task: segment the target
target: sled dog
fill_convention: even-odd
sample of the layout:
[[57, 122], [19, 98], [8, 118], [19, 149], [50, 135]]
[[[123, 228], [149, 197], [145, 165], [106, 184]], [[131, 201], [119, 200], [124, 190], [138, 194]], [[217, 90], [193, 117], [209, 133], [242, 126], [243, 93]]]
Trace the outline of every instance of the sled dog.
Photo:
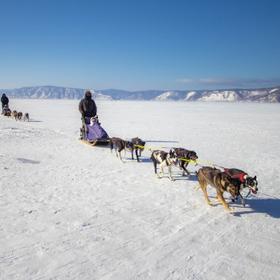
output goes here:
[[199, 158], [198, 157], [195, 151], [188, 150], [183, 148], [172, 148], [171, 150], [176, 156], [178, 160], [178, 164], [180, 169], [183, 170], [182, 176], [185, 176], [185, 174], [190, 175], [189, 170], [188, 172], [187, 167], [190, 161], [195, 161]]
[[25, 113], [23, 119], [24, 121], [28, 121], [29, 123], [30, 118], [29, 117], [29, 113]]
[[[250, 189], [249, 190], [247, 197], [252, 191], [253, 194], [257, 194], [258, 190], [258, 183], [257, 178], [256, 176], [252, 177], [242, 170], [235, 168], [223, 168], [225, 173], [229, 175], [231, 178], [236, 179], [239, 189], [240, 193], [243, 190], [246, 188]], [[241, 199], [242, 205], [245, 206], [245, 201], [243, 197], [241, 194], [239, 195]], [[232, 198], [233, 203], [236, 199]]]
[[11, 115], [16, 121], [18, 117], [18, 114], [16, 110], [13, 110]]
[[22, 119], [23, 115], [23, 113], [22, 112], [18, 112], [17, 115], [17, 119], [20, 120]]
[[[171, 167], [172, 165], [176, 165], [178, 160], [176, 156], [173, 151], [171, 151], [168, 153], [164, 151], [158, 150], [154, 150], [151, 155], [151, 160], [153, 161], [154, 167], [154, 171], [158, 178], [161, 178], [164, 173], [164, 166], [167, 166], [168, 168], [169, 178], [172, 182], [174, 180], [172, 176], [172, 172]], [[157, 171], [157, 167], [158, 163], [160, 167], [160, 172], [158, 175]]]
[[109, 142], [111, 151], [111, 153], [114, 148], [117, 157], [119, 157], [122, 162], [122, 159], [121, 152], [126, 149], [131, 150], [133, 148], [133, 144], [129, 141], [126, 141], [120, 138], [116, 137], [113, 137], [109, 139]]
[[131, 151], [132, 159], [134, 159], [134, 150], [135, 152], [135, 153], [137, 161], [138, 162], [140, 161], [139, 158], [140, 157], [143, 150], [144, 150], [145, 143], [146, 142], [137, 137], [134, 138], [132, 138], [131, 142], [133, 145]]
[[207, 185], [210, 185], [216, 189], [217, 197], [217, 198], [222, 204], [225, 208], [226, 210], [231, 211], [223, 196], [224, 191], [225, 192], [229, 192], [234, 199], [238, 197], [239, 195], [239, 189], [235, 179], [232, 178], [224, 172], [221, 172], [221, 170], [211, 167], [206, 166], [199, 169], [197, 173], [199, 185], [203, 192], [207, 203], [211, 206], [211, 203], [208, 196], [207, 189]]

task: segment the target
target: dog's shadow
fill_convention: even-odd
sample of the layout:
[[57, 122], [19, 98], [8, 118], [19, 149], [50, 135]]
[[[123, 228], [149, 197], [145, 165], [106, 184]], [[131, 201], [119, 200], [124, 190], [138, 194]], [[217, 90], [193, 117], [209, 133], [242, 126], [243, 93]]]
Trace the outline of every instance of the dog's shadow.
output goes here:
[[27, 122], [29, 122], [32, 123], [30, 122], [35, 123], [40, 123], [44, 121], [37, 120], [31, 119]]
[[263, 198], [260, 198], [256, 199], [247, 199], [245, 200], [246, 204], [246, 208], [250, 208], [249, 211], [243, 211], [234, 213], [235, 216], [240, 216], [245, 214], [262, 213], [274, 218], [280, 218], [280, 199], [276, 198], [267, 198], [269, 199]]
[[[191, 174], [188, 176], [183, 176], [180, 174], [173, 174], [172, 177], [174, 182], [177, 181], [190, 181], [197, 182], [197, 176], [193, 174]], [[161, 179], [168, 179], [169, 181], [169, 175], [166, 173], [159, 178]]]
[[167, 140], [146, 140], [147, 143], [179, 143], [179, 141]]
[[[152, 162], [150, 158], [140, 158], [142, 157], [139, 158], [140, 160], [138, 163], [150, 163]], [[136, 162], [137, 164], [137, 162], [136, 158], [132, 159], [130, 158], [132, 157], [126, 157], [124, 158], [126, 162]]]
[[140, 161], [140, 163], [151, 163], [152, 162], [150, 158], [141, 158]]
[[198, 181], [197, 176], [196, 174], [191, 174], [187, 176], [182, 176], [181, 174], [179, 175], [180, 174], [174, 176], [173, 174], [173, 176], [174, 180], [177, 181], [189, 181], [196, 182]]

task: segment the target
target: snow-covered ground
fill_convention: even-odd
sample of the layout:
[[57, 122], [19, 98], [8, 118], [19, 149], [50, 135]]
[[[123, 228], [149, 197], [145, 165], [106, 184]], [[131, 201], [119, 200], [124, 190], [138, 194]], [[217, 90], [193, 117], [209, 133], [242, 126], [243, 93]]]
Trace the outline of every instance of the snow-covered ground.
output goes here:
[[[32, 121], [27, 123], [0, 117], [0, 279], [182, 279], [279, 279], [280, 271], [280, 145], [280, 107], [276, 104], [257, 104], [126, 102], [98, 101], [98, 108], [100, 120], [110, 136], [118, 136], [127, 139], [138, 136], [147, 141], [147, 145], [153, 148], [185, 147], [196, 151], [202, 163], [214, 163], [228, 167], [237, 167], [258, 176], [260, 192], [257, 197], [249, 197], [246, 209], [238, 204], [230, 204], [234, 209], [234, 214], [227, 213], [221, 205], [211, 207], [206, 204], [202, 192], [194, 189], [197, 184], [195, 176], [181, 177], [179, 170], [175, 168], [176, 182], [171, 182], [168, 178], [158, 179], [154, 176], [149, 150], [145, 151], [142, 163], [132, 162], [128, 156], [125, 163], [120, 162], [107, 148], [92, 148], [78, 141], [80, 121], [77, 105], [78, 101], [40, 100], [11, 100], [10, 108], [30, 113]], [[198, 168], [191, 166], [189, 170], [194, 171]], [[209, 188], [213, 200], [214, 192]]]

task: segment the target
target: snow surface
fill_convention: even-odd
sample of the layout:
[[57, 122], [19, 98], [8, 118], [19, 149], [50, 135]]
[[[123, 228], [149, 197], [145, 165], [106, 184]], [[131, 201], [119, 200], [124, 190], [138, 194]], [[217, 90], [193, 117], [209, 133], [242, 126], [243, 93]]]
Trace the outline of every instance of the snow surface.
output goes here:
[[[153, 173], [153, 166], [149, 159], [150, 151], [146, 150], [141, 163], [133, 162], [128, 157], [125, 163], [120, 162], [107, 148], [93, 148], [78, 142], [80, 119], [77, 109], [79, 101], [55, 100], [11, 100], [11, 109], [29, 112], [32, 121], [28, 123], [0, 117], [0, 279], [171, 279], [279, 279], [280, 267], [280, 193], [279, 154], [280, 133], [279, 126], [280, 112], [278, 104], [258, 104], [127, 102], [97, 101], [98, 113], [103, 126], [111, 136], [118, 136], [127, 139], [138, 136], [148, 141], [147, 145], [153, 148], [179, 146], [195, 150], [202, 163], [212, 162], [227, 167], [237, 167], [258, 176], [260, 192], [257, 197], [248, 197], [246, 209], [237, 203], [231, 205], [234, 209], [234, 214], [227, 213], [221, 205], [210, 207], [205, 202], [202, 192], [194, 189], [197, 184], [195, 176], [183, 177], [178, 169], [172, 168], [177, 181], [173, 182], [166, 178], [157, 179]], [[214, 202], [214, 191], [209, 187], [209, 192]], [[191, 166], [189, 170], [194, 171], [198, 168]]]

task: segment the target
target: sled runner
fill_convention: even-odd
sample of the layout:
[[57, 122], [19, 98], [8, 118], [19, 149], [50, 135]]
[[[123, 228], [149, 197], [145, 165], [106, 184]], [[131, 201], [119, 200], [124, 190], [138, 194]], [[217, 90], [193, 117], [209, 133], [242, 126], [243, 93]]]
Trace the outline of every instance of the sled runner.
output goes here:
[[83, 124], [83, 126], [80, 130], [81, 135], [80, 140], [81, 138], [82, 142], [92, 146], [97, 146], [95, 145], [101, 146], [105, 146], [109, 144], [109, 137], [106, 131], [102, 128], [97, 116], [96, 116], [92, 118], [85, 118], [85, 120]]

